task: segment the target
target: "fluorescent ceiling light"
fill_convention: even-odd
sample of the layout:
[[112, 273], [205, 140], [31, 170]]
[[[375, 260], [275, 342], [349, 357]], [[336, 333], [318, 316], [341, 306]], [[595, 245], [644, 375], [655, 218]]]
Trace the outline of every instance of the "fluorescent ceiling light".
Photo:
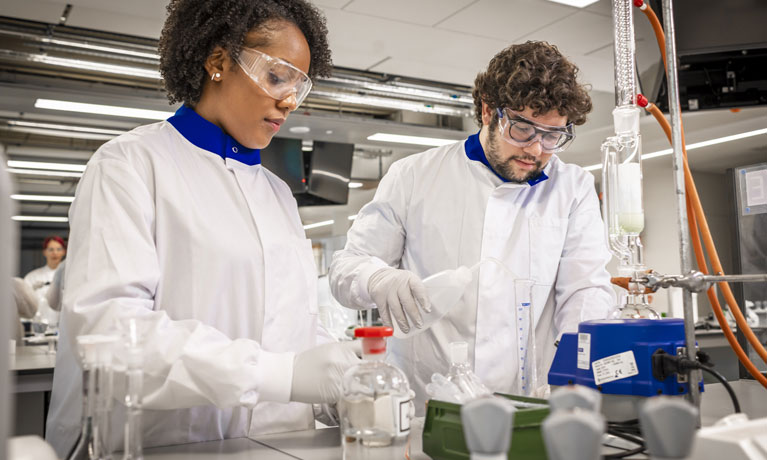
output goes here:
[[11, 120], [7, 122], [8, 125], [7, 129], [11, 131], [50, 136], [72, 138], [96, 140], [111, 140], [126, 131], [119, 130], [107, 129], [83, 126], [77, 126], [61, 124], [31, 122], [15, 120]]
[[367, 137], [367, 139], [373, 141], [410, 144], [430, 146], [441, 146], [454, 143], [457, 141], [455, 140], [436, 138], [414, 136], [390, 134], [386, 133], [377, 133]]
[[[767, 134], [767, 128], [722, 137], [690, 144], [685, 147], [687, 151], [693, 150], [699, 148], [710, 146], [759, 135]], [[645, 160], [673, 154], [673, 149], [671, 148], [645, 154], [642, 155], [642, 159]], [[597, 170], [603, 168], [601, 163], [584, 167], [583, 169], [587, 171]]]
[[73, 68], [89, 71], [94, 71], [113, 74], [132, 76], [156, 80], [161, 80], [160, 71], [150, 68], [134, 67], [119, 65], [76, 59], [57, 57], [44, 54], [35, 54], [33, 55], [28, 55], [26, 59], [36, 62], [62, 67]]
[[159, 120], [165, 120], [175, 113], [162, 111], [115, 106], [84, 103], [45, 99], [37, 99], [35, 103], [35, 108], [76, 112], [132, 118]]
[[349, 216], [348, 215], [348, 220], [352, 221], [356, 219], [357, 218], [357, 214]]
[[45, 222], [64, 222], [64, 223], [68, 222], [68, 218], [66, 217], [39, 216], [24, 216], [19, 215], [15, 216], [12, 216], [12, 220], [17, 221]]
[[362, 95], [313, 89], [310, 95], [334, 101], [365, 106], [369, 106], [426, 113], [465, 117], [471, 116], [472, 111], [468, 109], [448, 106], [444, 105], [390, 98], [368, 95]]
[[596, 3], [597, 0], [549, 0], [549, 1], [570, 6], [581, 8], [585, 7], [591, 4]]
[[360, 188], [364, 185], [362, 183], [358, 182], [349, 182], [348, 184], [348, 188], [353, 189]]
[[69, 171], [74, 171], [81, 172], [85, 171], [86, 165], [81, 164], [59, 163], [28, 161], [7, 160], [7, 164], [9, 168], [43, 169], [44, 170]]
[[54, 202], [63, 202], [70, 203], [74, 201], [74, 196], [66, 196], [44, 195], [33, 195], [15, 194], [10, 195], [11, 199], [22, 201], [31, 201]]
[[136, 51], [128, 49], [94, 44], [56, 38], [50, 38], [46, 37], [41, 40], [43, 43], [47, 43], [72, 47], [96, 51], [100, 51], [155, 60], [159, 60], [159, 56], [157, 53]]
[[58, 177], [67, 177], [80, 178], [82, 175], [82, 173], [76, 172], [52, 171], [40, 170], [30, 170], [24, 169], [8, 168], [7, 170], [9, 173], [25, 175], [47, 176]]
[[305, 225], [302, 227], [306, 230], [320, 227], [327, 226], [334, 224], [334, 220], [325, 220], [327, 221], [323, 221], [315, 223]]
[[9, 120], [7, 125], [16, 126], [48, 129], [68, 131], [92, 133], [107, 134], [112, 134], [116, 136], [127, 132], [123, 130], [108, 129], [84, 126], [78, 126], [61, 124], [38, 122], [34, 122], [19, 120]]
[[8, 168], [7, 170], [9, 173], [25, 175], [47, 176], [58, 177], [67, 177], [80, 178], [82, 175], [82, 173], [76, 172], [52, 171], [40, 170], [30, 170], [24, 169]]

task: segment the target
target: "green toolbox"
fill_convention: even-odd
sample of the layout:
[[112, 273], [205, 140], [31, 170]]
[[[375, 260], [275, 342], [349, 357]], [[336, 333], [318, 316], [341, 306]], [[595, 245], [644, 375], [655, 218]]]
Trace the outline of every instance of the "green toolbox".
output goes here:
[[[434, 400], [428, 400], [427, 409], [422, 438], [423, 446], [423, 452], [428, 455], [434, 460], [469, 460], [470, 456], [465, 443], [460, 414], [461, 405], [453, 403]], [[549, 414], [548, 404], [546, 400], [525, 397], [497, 394], [500, 396], [523, 403], [530, 403], [533, 407], [518, 407], [514, 415], [511, 446], [507, 457], [512, 460], [547, 460], [541, 429], [542, 422]], [[546, 405], [542, 407], [537, 405]]]

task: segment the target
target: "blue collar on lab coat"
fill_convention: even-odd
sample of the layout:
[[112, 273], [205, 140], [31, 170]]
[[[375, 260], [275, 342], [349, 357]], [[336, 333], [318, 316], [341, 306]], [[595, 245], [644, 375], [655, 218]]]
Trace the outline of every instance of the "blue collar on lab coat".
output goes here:
[[[498, 174], [489, 163], [479, 139], [479, 133], [469, 136], [465, 142], [465, 151], [468, 158], [472, 160], [481, 162], [483, 164], [499, 178], [504, 182], [510, 182], [510, 181]], [[533, 186], [549, 178], [542, 170], [539, 175], [527, 181], [529, 185]]]
[[183, 105], [167, 121], [172, 124], [180, 134], [195, 146], [218, 155], [224, 159], [229, 158], [250, 166], [261, 164], [260, 150], [248, 148], [239, 143], [220, 128], [199, 115], [190, 107]]

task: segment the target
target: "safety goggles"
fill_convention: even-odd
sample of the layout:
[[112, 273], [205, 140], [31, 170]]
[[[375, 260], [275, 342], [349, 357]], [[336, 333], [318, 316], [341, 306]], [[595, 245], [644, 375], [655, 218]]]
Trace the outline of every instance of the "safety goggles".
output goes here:
[[254, 49], [248, 48], [242, 48], [237, 58], [237, 62], [250, 78], [266, 93], [274, 99], [281, 101], [293, 94], [296, 100], [296, 107], [300, 106], [312, 88], [312, 82], [308, 75], [293, 65], [281, 59], [273, 57]]
[[546, 125], [529, 120], [513, 110], [507, 109], [497, 109], [501, 137], [507, 142], [518, 147], [528, 147], [538, 140], [544, 153], [557, 153], [566, 149], [574, 138], [573, 124], [570, 123], [563, 127]]

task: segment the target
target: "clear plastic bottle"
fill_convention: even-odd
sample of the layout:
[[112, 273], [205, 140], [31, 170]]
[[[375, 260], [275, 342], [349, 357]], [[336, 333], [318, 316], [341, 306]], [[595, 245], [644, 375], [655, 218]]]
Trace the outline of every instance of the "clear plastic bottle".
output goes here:
[[[518, 278], [502, 261], [491, 257], [486, 257], [471, 267], [463, 266], [450, 270], [444, 270], [425, 278], [423, 282], [430, 300], [431, 312], [421, 312], [423, 323], [422, 327], [411, 327], [407, 333], [402, 332], [395, 322], [394, 337], [402, 339], [416, 335], [428, 329], [435, 323], [446, 315], [462, 298], [466, 290], [474, 280], [478, 279], [481, 266], [486, 263], [493, 263], [499, 270], [495, 271], [496, 280], [501, 281], [497, 274], [504, 273], [514, 279]], [[415, 323], [411, 320], [411, 325]]]
[[392, 336], [393, 330], [389, 327], [364, 327], [355, 329], [355, 337], [363, 339], [363, 362], [346, 371], [343, 381], [343, 395], [339, 407], [342, 443], [345, 460], [365, 459], [369, 457], [371, 448], [405, 445], [410, 431], [410, 421], [414, 412], [412, 396], [407, 378], [402, 371], [384, 361], [386, 349], [386, 337]]
[[423, 323], [422, 328], [411, 327], [407, 333], [402, 332], [397, 325], [394, 329], [394, 338], [406, 338], [417, 334], [427, 329], [438, 320], [442, 318], [459, 302], [468, 286], [474, 278], [474, 269], [462, 266], [454, 270], [444, 270], [428, 277], [423, 280], [430, 302], [432, 312], [421, 312]]

